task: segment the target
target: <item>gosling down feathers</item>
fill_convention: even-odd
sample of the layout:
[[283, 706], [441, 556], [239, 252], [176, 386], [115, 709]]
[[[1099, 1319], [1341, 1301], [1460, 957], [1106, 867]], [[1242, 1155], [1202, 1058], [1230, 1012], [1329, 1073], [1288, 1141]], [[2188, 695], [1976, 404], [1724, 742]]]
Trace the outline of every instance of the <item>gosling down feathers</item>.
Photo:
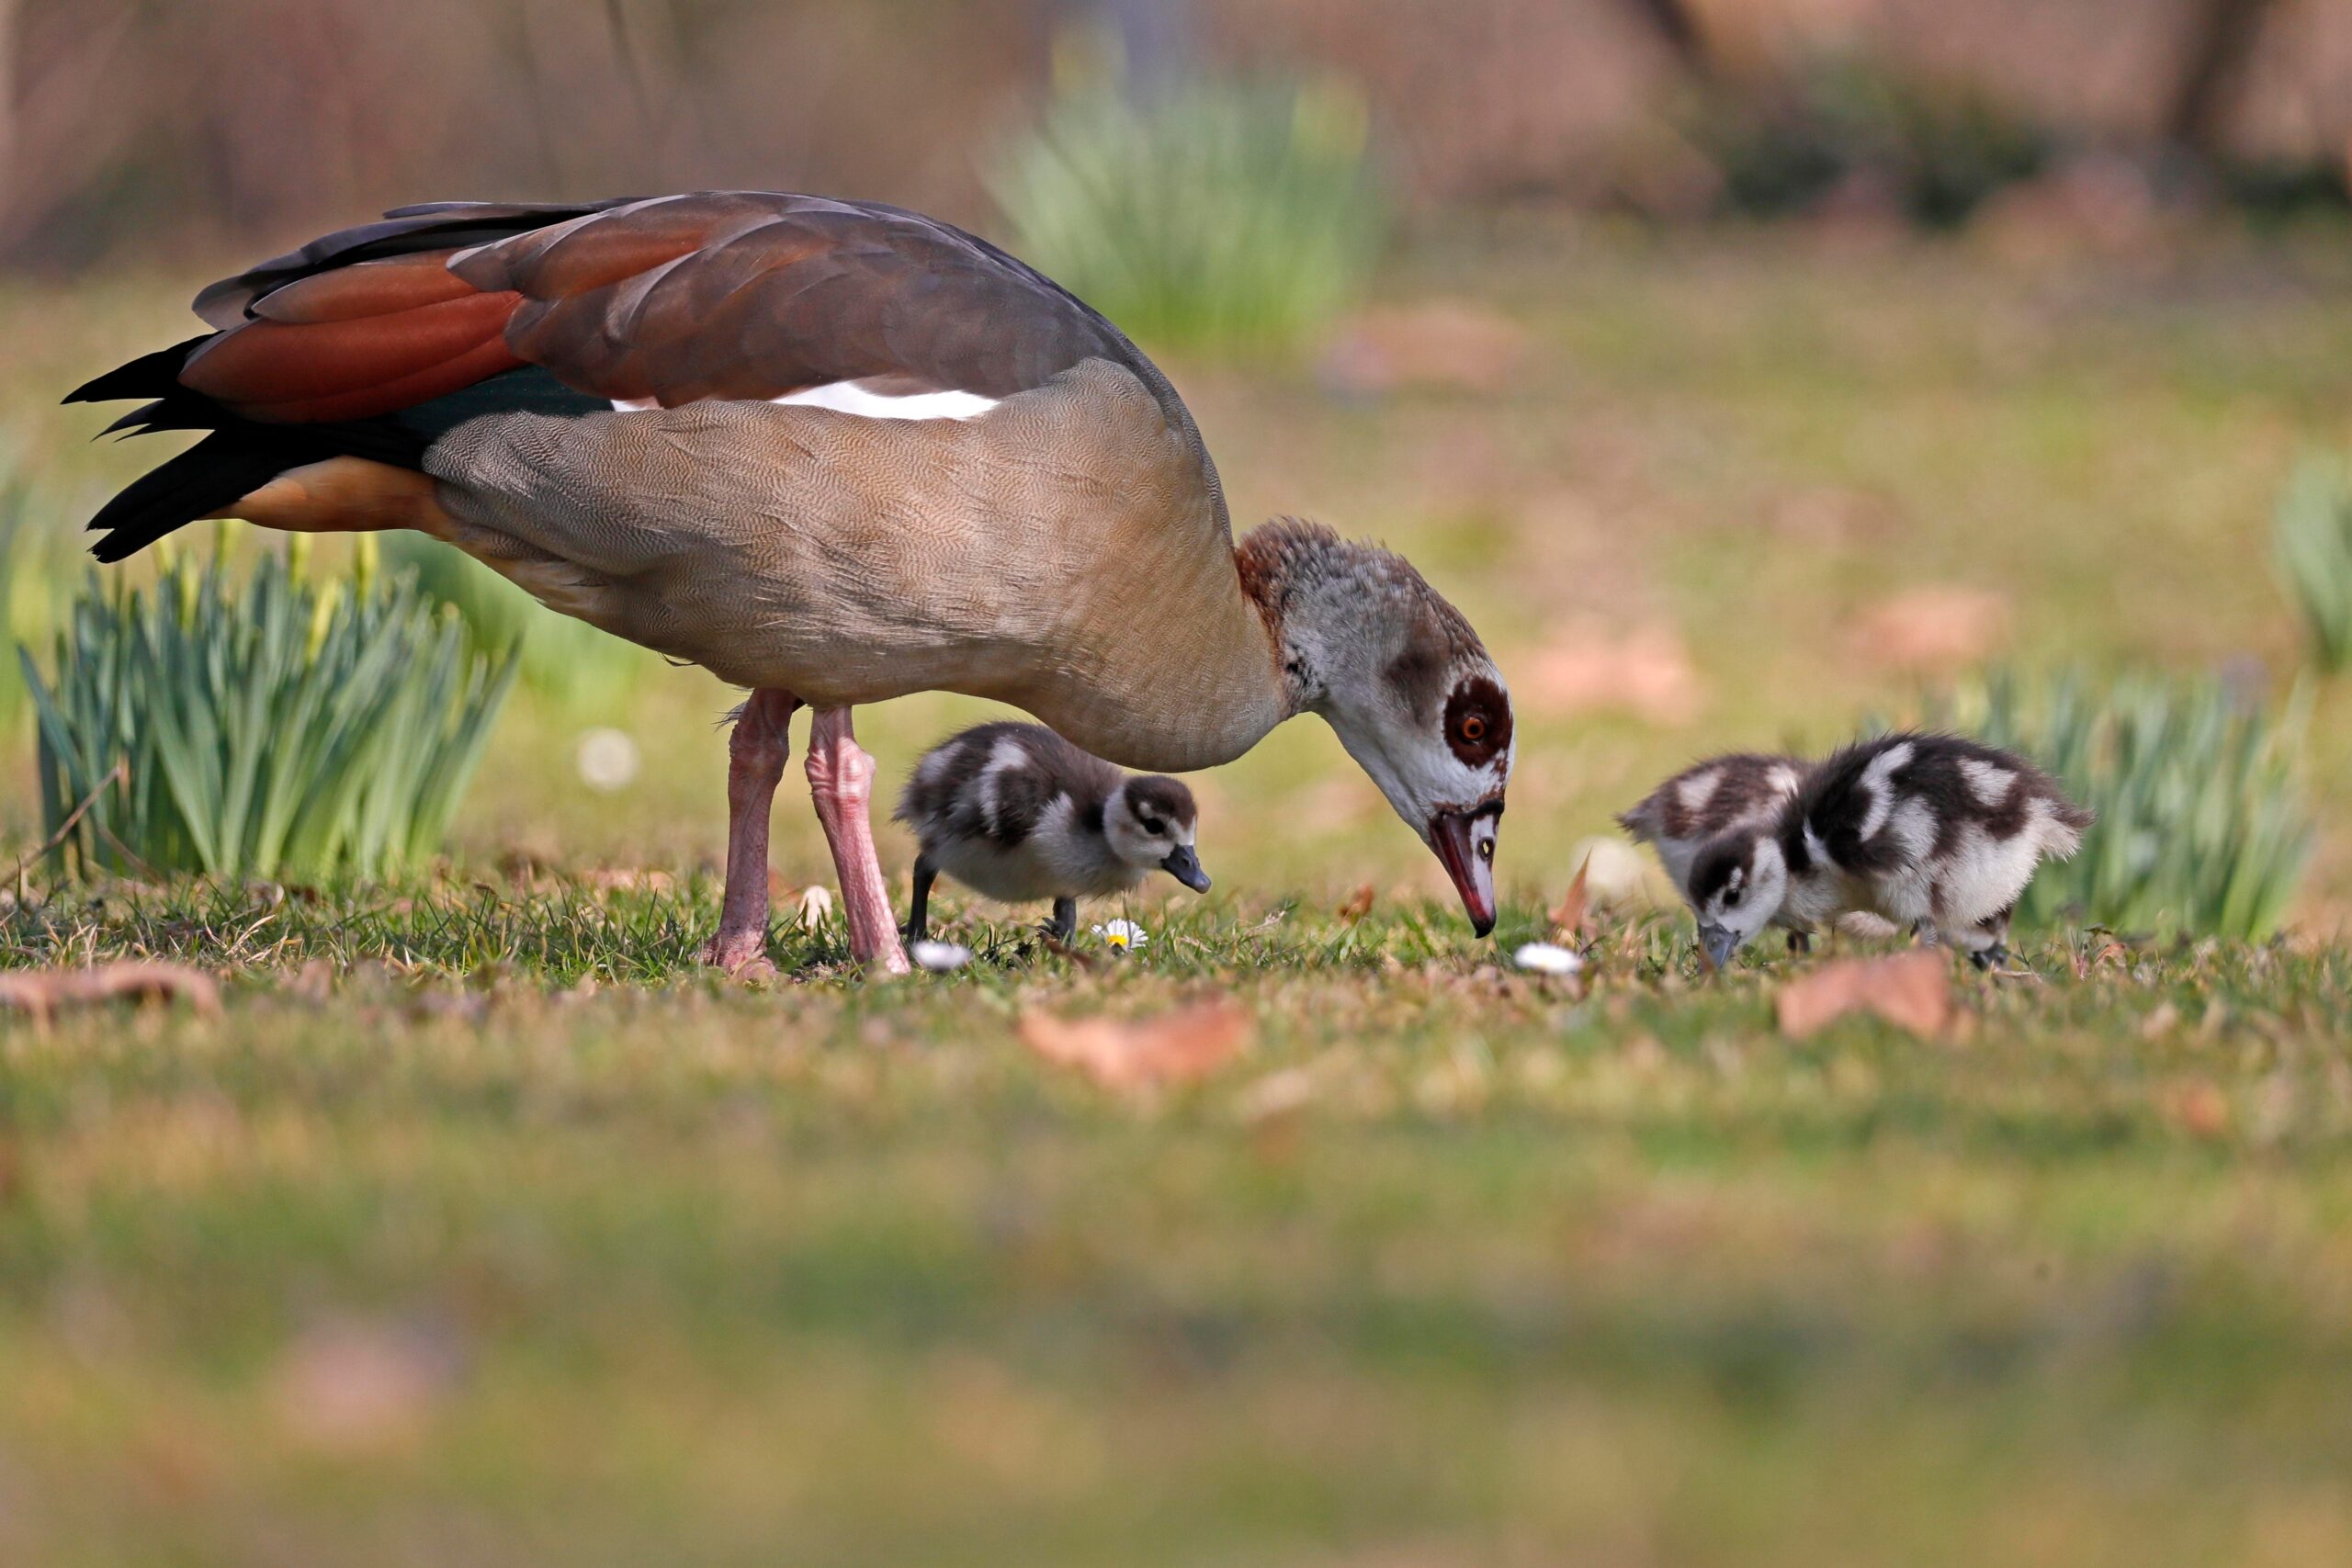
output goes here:
[[1132, 776], [1079, 750], [1043, 726], [1003, 722], [978, 726], [938, 744], [918, 761], [894, 816], [912, 828], [920, 842], [906, 938], [920, 942], [927, 934], [927, 902], [932, 882], [942, 873], [1002, 903], [1052, 900], [1049, 933], [1066, 942], [1074, 931], [1078, 898], [1129, 891], [1154, 870], [1162, 870], [1196, 893], [1212, 886], [1196, 855], [1196, 802], [1184, 783], [1161, 775]]
[[1820, 764], [1770, 821], [1732, 827], [1709, 842], [1693, 862], [1690, 885], [1702, 943], [1718, 966], [1769, 923], [1796, 921], [1809, 927], [1849, 912], [1871, 913], [1916, 931], [1922, 940], [1960, 948], [1983, 968], [2007, 959], [2006, 936], [2015, 905], [2043, 858], [2070, 859], [2094, 819], [2040, 769], [2014, 753], [1949, 735], [1896, 733], [1849, 746]]
[[1514, 750], [1506, 684], [1471, 626], [1400, 557], [1286, 519], [1234, 540], [1221, 482], [1193, 421], [1166, 377], [1104, 318], [1021, 261], [945, 223], [885, 206], [770, 192], [708, 192], [577, 206], [430, 203], [329, 235], [202, 290], [195, 310], [213, 330], [100, 375], [68, 400], [146, 400], [114, 428], [205, 432], [99, 511], [97, 557], [116, 561], [195, 518], [231, 515], [300, 533], [414, 528], [456, 546], [563, 612], [748, 689], [730, 739], [727, 893], [707, 960], [733, 971], [764, 963], [768, 817], [796, 708], [813, 709], [807, 770], [841, 882], [854, 956], [893, 972], [906, 966], [870, 832], [874, 761], [854, 742], [852, 707], [925, 690], [951, 690], [1023, 708], [1083, 750], [1125, 767], [1181, 772], [1230, 761], [1289, 716], [1317, 713], [1443, 864], [1480, 935], [1495, 919], [1491, 862]]
[[[1670, 778], [1616, 819], [1629, 836], [1654, 848], [1675, 887], [1695, 911], [1698, 906], [1691, 890], [1690, 873], [1700, 851], [1718, 835], [1735, 828], [1767, 822], [1797, 793], [1809, 766], [1800, 759], [1780, 755], [1730, 753], [1703, 760]], [[1784, 911], [1775, 921], [1787, 929], [1791, 952], [1804, 952], [1809, 945], [1810, 931]]]

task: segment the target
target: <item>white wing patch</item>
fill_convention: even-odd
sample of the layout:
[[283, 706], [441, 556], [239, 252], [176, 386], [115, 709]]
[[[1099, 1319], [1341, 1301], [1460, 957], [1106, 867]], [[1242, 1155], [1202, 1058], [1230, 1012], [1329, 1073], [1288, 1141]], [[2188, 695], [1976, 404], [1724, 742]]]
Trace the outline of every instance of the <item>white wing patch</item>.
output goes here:
[[[957, 389], [900, 395], [878, 394], [851, 380], [808, 388], [767, 400], [778, 405], [822, 408], [859, 417], [916, 421], [939, 419], [966, 420], [985, 414], [1001, 400]], [[662, 406], [655, 397], [611, 400], [613, 410], [625, 412], [650, 412]]]
[[1964, 758], [1959, 761], [1960, 770], [1978, 801], [1988, 808], [1999, 807], [2007, 799], [2009, 788], [2017, 775], [2013, 771], [1981, 759]]
[[1722, 781], [1723, 770], [1715, 767], [1680, 780], [1677, 792], [1679, 802], [1685, 811], [1694, 814], [1702, 812], [1714, 795]]
[[958, 389], [899, 395], [877, 394], [851, 380], [808, 388], [770, 400], [779, 405], [818, 407], [861, 417], [902, 420], [971, 419], [996, 408], [998, 400]]
[[1895, 804], [1891, 774], [1908, 764], [1915, 751], [1912, 743], [1905, 740], [1881, 752], [1866, 765], [1855, 787], [1870, 800], [1858, 832], [1860, 839], [1870, 840], [1884, 826]]
[[975, 782], [981, 820], [991, 834], [1002, 832], [1006, 825], [1001, 819], [1001, 779], [1005, 773], [1024, 769], [1030, 761], [1029, 754], [1017, 739], [1008, 736], [998, 739], [988, 760]]

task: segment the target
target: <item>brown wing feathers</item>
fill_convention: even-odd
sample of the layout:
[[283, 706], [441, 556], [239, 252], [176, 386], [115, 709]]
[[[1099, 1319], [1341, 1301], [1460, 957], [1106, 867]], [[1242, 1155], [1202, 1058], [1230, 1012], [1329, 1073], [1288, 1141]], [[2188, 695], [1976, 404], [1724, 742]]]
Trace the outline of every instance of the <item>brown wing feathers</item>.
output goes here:
[[465, 397], [469, 415], [547, 396], [655, 400], [668, 407], [705, 399], [769, 399], [842, 380], [895, 393], [956, 389], [999, 399], [1034, 387], [1091, 356], [1132, 368], [1197, 448], [1190, 420], [1162, 376], [1104, 320], [1035, 271], [963, 231], [901, 210], [786, 194], [721, 192], [577, 207], [441, 204], [397, 210], [382, 221], [333, 234], [203, 290], [196, 310], [220, 332], [130, 364], [79, 389], [67, 401], [137, 396], [155, 400], [117, 427], [217, 431], [114, 499], [91, 525], [113, 530], [96, 550], [115, 559], [187, 521], [232, 503], [284, 468], [343, 453], [414, 467], [437, 430], [425, 406], [526, 366], [538, 366], [572, 391], [514, 379]]

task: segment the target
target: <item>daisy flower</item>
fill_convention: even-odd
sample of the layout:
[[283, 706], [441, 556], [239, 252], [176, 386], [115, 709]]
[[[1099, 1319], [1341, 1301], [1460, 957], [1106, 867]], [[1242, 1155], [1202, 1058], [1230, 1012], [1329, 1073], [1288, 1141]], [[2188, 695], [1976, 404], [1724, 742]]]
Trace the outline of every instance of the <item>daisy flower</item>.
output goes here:
[[1123, 919], [1116, 919], [1106, 923], [1094, 925], [1091, 929], [1093, 934], [1102, 939], [1106, 944], [1118, 949], [1130, 951], [1141, 948], [1148, 940], [1147, 931], [1140, 924]]

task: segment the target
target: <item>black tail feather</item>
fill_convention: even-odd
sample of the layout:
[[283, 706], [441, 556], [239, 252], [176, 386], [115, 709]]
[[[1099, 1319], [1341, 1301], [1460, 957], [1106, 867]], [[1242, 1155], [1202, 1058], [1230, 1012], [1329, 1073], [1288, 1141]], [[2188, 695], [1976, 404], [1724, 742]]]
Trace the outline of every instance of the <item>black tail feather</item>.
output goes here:
[[106, 531], [91, 551], [100, 562], [118, 562], [190, 522], [209, 514], [269, 482], [277, 475], [319, 455], [299, 450], [295, 441], [254, 441], [246, 431], [219, 431], [135, 480], [104, 505], [88, 525], [92, 531]]
[[217, 334], [207, 333], [133, 359], [90, 380], [64, 396], [62, 403], [134, 399], [162, 399], [180, 390], [178, 375], [189, 354]]

